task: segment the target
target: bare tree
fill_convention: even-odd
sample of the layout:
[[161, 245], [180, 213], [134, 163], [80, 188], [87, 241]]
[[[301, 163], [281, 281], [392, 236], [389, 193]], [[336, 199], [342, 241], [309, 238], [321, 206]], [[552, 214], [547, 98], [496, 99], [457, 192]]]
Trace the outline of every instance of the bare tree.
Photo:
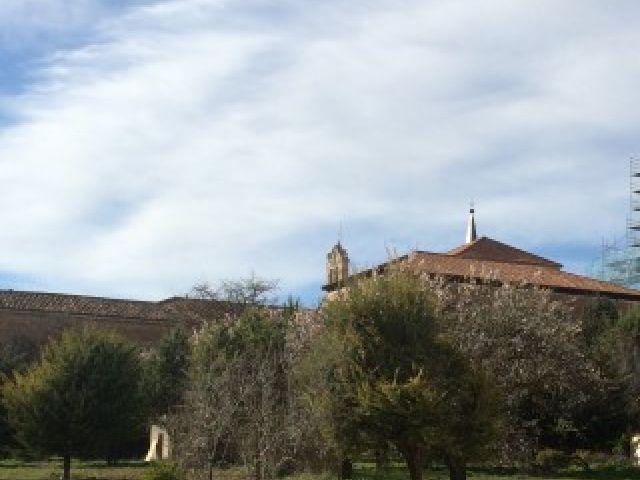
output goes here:
[[180, 460], [184, 467], [193, 470], [207, 470], [209, 480], [213, 479], [214, 468], [223, 464], [233, 455], [234, 428], [242, 405], [242, 397], [233, 394], [246, 388], [242, 384], [245, 379], [242, 374], [242, 358], [233, 358], [228, 360], [224, 369], [219, 370], [215, 375], [209, 375], [205, 372], [196, 372], [195, 377], [199, 380], [191, 382], [191, 387], [186, 393], [184, 403], [176, 414], [170, 416], [168, 422], [173, 439], [174, 455]]
[[264, 306], [277, 302], [273, 294], [278, 288], [279, 281], [275, 280], [259, 277], [252, 273], [249, 277], [233, 280], [223, 280], [214, 285], [206, 281], [195, 284], [186, 296], [197, 299], [225, 301], [241, 305]]
[[308, 333], [314, 331], [311, 320], [301, 320], [299, 315], [288, 316], [275, 309], [251, 309], [232, 321], [213, 323], [204, 326], [195, 336], [189, 384], [183, 407], [169, 421], [174, 438], [176, 458], [186, 467], [200, 471], [208, 470], [209, 478], [213, 478], [214, 468], [229, 462], [243, 466], [255, 479], [269, 479], [294, 468], [308, 438], [309, 421], [305, 417], [304, 402], [298, 401], [299, 383], [293, 379], [293, 370]]

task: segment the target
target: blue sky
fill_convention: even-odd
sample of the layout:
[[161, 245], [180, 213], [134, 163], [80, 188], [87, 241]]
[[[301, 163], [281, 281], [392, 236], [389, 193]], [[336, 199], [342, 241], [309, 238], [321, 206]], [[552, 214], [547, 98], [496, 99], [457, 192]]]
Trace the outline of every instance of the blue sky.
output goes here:
[[195, 282], [245, 276], [252, 273], [281, 280], [282, 292], [298, 294], [311, 304], [319, 295], [326, 254], [342, 228], [342, 238], [356, 268], [385, 260], [387, 248], [445, 250], [462, 243], [469, 199], [476, 201], [479, 233], [551, 257], [580, 274], [598, 254], [601, 237], [623, 234], [628, 198], [628, 158], [639, 154], [640, 122], [639, 2], [577, 0], [485, 1], [459, 0], [172, 0], [141, 1], [73, 0], [5, 0], [0, 5], [0, 177], [2, 184], [0, 219], [0, 287], [155, 299], [186, 292]]

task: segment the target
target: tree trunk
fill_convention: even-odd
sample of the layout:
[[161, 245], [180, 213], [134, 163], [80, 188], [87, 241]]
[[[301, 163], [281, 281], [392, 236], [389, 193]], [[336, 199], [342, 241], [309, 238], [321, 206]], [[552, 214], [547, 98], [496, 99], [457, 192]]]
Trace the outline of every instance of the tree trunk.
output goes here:
[[341, 464], [340, 475], [341, 480], [351, 479], [353, 474], [353, 466], [350, 458], [346, 457], [344, 457]]
[[449, 470], [449, 476], [450, 480], [466, 480], [466, 467], [465, 462], [457, 458], [449, 456], [445, 456], [445, 462]]
[[70, 469], [71, 471], [71, 457], [69, 454], [65, 454], [63, 458], [63, 480], [71, 480]]
[[260, 453], [257, 453], [255, 458], [254, 461], [254, 479], [257, 480], [262, 480], [263, 478], [263, 465], [260, 457]]
[[402, 448], [402, 452], [405, 458], [410, 475], [411, 480], [422, 480], [422, 476], [424, 463], [424, 449], [418, 445], [409, 445]]
[[374, 452], [375, 456], [376, 468], [378, 472], [382, 472], [386, 470], [389, 466], [388, 449], [386, 445], [382, 445], [377, 447]]

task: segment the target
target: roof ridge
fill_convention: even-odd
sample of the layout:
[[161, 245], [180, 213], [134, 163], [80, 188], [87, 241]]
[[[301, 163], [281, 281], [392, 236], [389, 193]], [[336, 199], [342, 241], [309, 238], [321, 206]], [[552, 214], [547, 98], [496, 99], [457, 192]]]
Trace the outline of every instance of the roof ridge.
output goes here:
[[476, 244], [481, 240], [485, 239], [489, 239], [489, 237], [483, 236], [481, 237], [476, 239], [469, 243], [466, 243], [452, 249], [446, 252], [442, 253], [444, 255], [448, 255], [453, 256], [457, 254], [461, 253], [467, 250]]
[[[490, 259], [478, 258], [458, 257], [454, 254], [452, 255], [447, 252], [443, 253], [422, 251], [415, 252], [415, 253], [440, 256], [461, 261], [471, 261], [481, 263], [485, 263], [489, 262], [503, 264], [514, 264], [547, 269], [558, 270], [557, 268], [552, 265], [548, 265], [523, 261], [513, 260]], [[569, 273], [563, 270], [560, 270], [562, 272]], [[556, 263], [550, 260], [548, 262]]]
[[146, 300], [136, 299], [118, 298], [81, 294], [53, 292], [7, 289], [0, 289], [0, 295], [4, 293], [8, 293], [22, 295], [40, 295], [55, 296], [67, 298], [81, 298], [91, 300], [103, 300], [117, 302], [138, 303], [154, 305], [159, 305], [163, 300]]
[[[502, 261], [505, 263], [538, 264], [543, 263], [556, 268], [561, 268], [562, 264], [532, 252], [519, 248], [489, 237], [484, 236], [472, 242], [459, 246], [445, 253], [445, 255], [454, 257], [461, 256], [467, 252], [473, 253], [473, 247], [484, 244], [487, 245], [494, 245], [506, 252], [512, 252], [532, 259], [532, 262], [525, 259], [506, 259], [502, 260], [493, 258], [487, 255], [486, 260], [497, 261]], [[481, 250], [478, 254], [483, 255]], [[481, 257], [477, 259], [483, 259]]]

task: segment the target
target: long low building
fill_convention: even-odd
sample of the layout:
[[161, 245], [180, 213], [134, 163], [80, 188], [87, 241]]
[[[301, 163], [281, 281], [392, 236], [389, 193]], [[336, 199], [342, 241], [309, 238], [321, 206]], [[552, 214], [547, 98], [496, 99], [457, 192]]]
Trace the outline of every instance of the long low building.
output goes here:
[[205, 321], [219, 318], [225, 314], [238, 312], [238, 306], [225, 302], [195, 299], [184, 297], [174, 297], [159, 301], [146, 301], [117, 299], [67, 294], [5, 290], [0, 290], [0, 343], [23, 336], [41, 345], [67, 328], [82, 326], [94, 326], [116, 331], [140, 345], [149, 345], [159, 341], [174, 325], [182, 325], [190, 329], [200, 325]]

